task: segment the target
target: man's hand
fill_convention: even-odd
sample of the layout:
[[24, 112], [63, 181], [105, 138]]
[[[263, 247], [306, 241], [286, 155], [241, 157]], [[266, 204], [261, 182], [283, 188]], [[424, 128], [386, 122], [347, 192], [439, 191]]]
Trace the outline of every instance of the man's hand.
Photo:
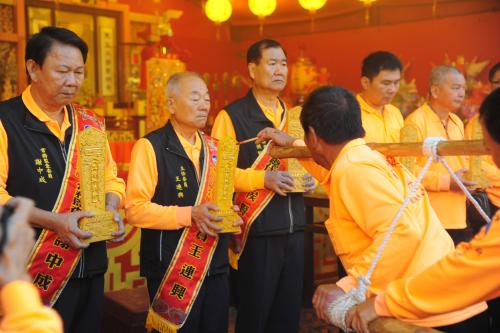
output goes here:
[[112, 212], [113, 214], [114, 221], [118, 224], [118, 230], [112, 233], [113, 239], [109, 240], [110, 242], [117, 243], [123, 241], [125, 237], [125, 228], [123, 220], [117, 208], [113, 206], [108, 206], [107, 204], [106, 209], [106, 210]]
[[346, 325], [355, 331], [359, 333], [369, 333], [369, 329], [368, 326], [371, 321], [375, 320], [378, 316], [375, 311], [375, 297], [373, 297], [360, 304], [357, 306], [348, 313], [346, 321]]
[[217, 237], [217, 232], [223, 230], [216, 222], [222, 221], [222, 217], [219, 217], [212, 214], [211, 211], [218, 211], [219, 209], [215, 204], [211, 203], [206, 203], [193, 207], [191, 213], [191, 218], [194, 224], [199, 231], [205, 234], [212, 236]]
[[109, 241], [116, 243], [123, 241], [125, 237], [125, 228], [123, 220], [119, 213], [118, 208], [120, 204], [120, 200], [119, 196], [109, 191], [106, 195], [106, 210], [112, 212], [114, 220], [118, 225], [118, 230], [112, 233], [113, 238]]
[[296, 139], [281, 131], [277, 129], [268, 127], [260, 131], [257, 135], [258, 139], [256, 140], [256, 144], [263, 143], [261, 142], [272, 140], [276, 145], [286, 147], [292, 147], [294, 142]]
[[293, 191], [294, 187], [294, 182], [292, 176], [288, 172], [284, 171], [266, 171], [264, 181], [264, 185], [266, 189], [273, 191], [282, 196], [286, 196], [286, 192]]
[[94, 216], [91, 212], [85, 211], [76, 211], [74, 212], [56, 214], [56, 218], [57, 222], [54, 227], [54, 230], [58, 235], [61, 241], [69, 245], [73, 248], [78, 249], [82, 248], [86, 248], [90, 245], [80, 240], [83, 239], [87, 239], [91, 237], [92, 233], [81, 230], [78, 226], [79, 220], [85, 217], [90, 217]]
[[318, 286], [313, 296], [312, 302], [318, 318], [326, 322], [329, 322], [328, 315], [328, 306], [336, 299], [341, 296], [345, 294], [341, 288], [334, 284], [324, 284]]
[[315, 179], [309, 174], [307, 172], [303, 177], [303, 187], [306, 191], [307, 192], [313, 191], [315, 189], [316, 185]]
[[[240, 253], [242, 248], [241, 243], [241, 239], [238, 235], [242, 234], [241, 233], [241, 229], [240, 228], [240, 232], [231, 234], [229, 238], [229, 245], [228, 243], [229, 248], [233, 250], [236, 253]], [[233, 226], [240, 226], [244, 223], [243, 222], [242, 218], [241, 218], [238, 213], [238, 218], [233, 224]], [[238, 205], [233, 205], [233, 209], [235, 212], [239, 212], [240, 210]]]
[[[34, 245], [34, 239], [35, 235], [34, 231], [30, 226], [28, 222], [28, 218], [34, 205], [32, 200], [18, 197], [9, 200], [9, 205], [15, 209], [7, 223], [6, 228], [7, 233], [4, 235], [0, 235], [0, 237], [8, 237], [0, 260], [0, 288], [10, 282], [17, 280], [22, 280], [29, 281], [30, 278], [26, 271], [26, 267], [29, 255]], [[0, 208], [0, 215], [4, 210]]]
[[[461, 181], [466, 187], [469, 187], [477, 185], [477, 183], [475, 182], [468, 181], [464, 179], [464, 174], [468, 171], [467, 168], [461, 168], [455, 172], [455, 174]], [[452, 179], [451, 180], [450, 187], [450, 191], [458, 192], [462, 192], [462, 191], [456, 182]]]
[[[233, 226], [238, 227], [242, 225], [243, 225], [243, 221], [240, 215], [238, 213], [238, 218], [233, 224]], [[240, 209], [238, 205], [233, 205], [233, 210], [236, 212], [240, 212]], [[237, 233], [235, 234], [240, 234], [241, 232], [241, 231]]]

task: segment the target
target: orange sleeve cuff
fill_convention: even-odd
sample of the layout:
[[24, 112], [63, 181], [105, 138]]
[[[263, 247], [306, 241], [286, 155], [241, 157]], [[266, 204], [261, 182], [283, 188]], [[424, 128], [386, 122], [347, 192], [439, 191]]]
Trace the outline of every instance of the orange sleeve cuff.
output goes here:
[[179, 228], [192, 226], [191, 225], [191, 220], [192, 206], [186, 206], [182, 207], [177, 207], [176, 210], [176, 222]]
[[384, 293], [383, 293], [376, 296], [374, 305], [375, 307], [375, 311], [378, 316], [389, 317], [393, 317], [393, 316], [389, 310], [389, 309], [385, 300]]
[[357, 282], [356, 281], [353, 277], [349, 276], [347, 276], [343, 278], [336, 282], [336, 285], [342, 289], [345, 293], [349, 292], [349, 291], [357, 286]]
[[14, 281], [4, 286], [1, 290], [1, 301], [5, 314], [24, 312], [26, 312], [43, 306], [38, 292], [31, 282], [25, 281]]

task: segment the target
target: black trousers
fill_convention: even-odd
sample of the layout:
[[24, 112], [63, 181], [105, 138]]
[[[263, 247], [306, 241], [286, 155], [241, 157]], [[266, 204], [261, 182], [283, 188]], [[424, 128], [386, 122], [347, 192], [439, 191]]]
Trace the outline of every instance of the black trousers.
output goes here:
[[78, 279], [70, 279], [53, 308], [60, 314], [63, 321], [65, 333], [82, 333], [86, 332], [99, 333], [101, 330], [101, 325], [103, 310], [104, 282], [104, 273], [93, 277]]
[[487, 302], [488, 306], [487, 314], [488, 314], [491, 325], [491, 332], [500, 332], [500, 298], [496, 298]]
[[304, 232], [298, 232], [286, 235], [249, 238], [238, 264], [237, 279], [237, 308], [236, 333], [260, 333], [267, 332], [278, 333], [282, 332], [291, 333], [298, 333], [302, 298], [303, 279], [304, 271]]
[[[180, 333], [228, 333], [229, 301], [229, 288], [228, 273], [207, 276], [204, 281], [200, 289], [196, 299], [185, 323], [178, 331]], [[161, 283], [161, 279], [146, 278], [150, 302], [152, 302]]]
[[459, 323], [454, 324], [446, 326], [439, 327], [435, 327], [436, 330], [447, 333], [490, 333], [488, 332], [494, 333], [495, 331], [490, 331], [490, 326], [489, 317], [486, 311]]

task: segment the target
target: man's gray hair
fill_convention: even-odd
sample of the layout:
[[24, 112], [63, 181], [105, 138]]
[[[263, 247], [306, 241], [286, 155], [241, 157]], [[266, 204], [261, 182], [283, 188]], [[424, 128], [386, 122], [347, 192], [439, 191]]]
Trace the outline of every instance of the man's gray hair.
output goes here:
[[183, 79], [188, 78], [195, 77], [200, 79], [203, 80], [201, 76], [198, 73], [189, 71], [185, 71], [183, 72], [179, 72], [172, 75], [170, 77], [167, 82], [165, 90], [166, 98], [172, 98], [179, 94], [180, 88], [180, 83]]
[[429, 89], [433, 86], [440, 86], [443, 82], [443, 81], [448, 74], [458, 74], [463, 75], [461, 71], [455, 67], [447, 65], [439, 65], [441, 66], [434, 67], [431, 72], [429, 78]]

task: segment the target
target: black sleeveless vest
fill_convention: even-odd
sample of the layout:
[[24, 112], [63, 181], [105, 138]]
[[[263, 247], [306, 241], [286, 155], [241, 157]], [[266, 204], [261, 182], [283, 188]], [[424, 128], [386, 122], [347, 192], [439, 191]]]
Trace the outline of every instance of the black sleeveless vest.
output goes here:
[[[282, 235], [303, 229], [305, 224], [305, 209], [302, 194], [298, 193], [291, 193], [284, 197], [279, 195], [275, 195], [268, 205], [254, 222], [251, 227], [250, 236]], [[227, 112], [233, 124], [238, 142], [254, 137], [263, 129], [267, 127], [274, 127], [273, 123], [266, 117], [257, 102], [251, 90], [246, 94], [246, 96], [233, 102], [224, 108]], [[258, 146], [253, 143], [240, 145], [237, 167], [245, 169], [251, 167], [258, 156], [259, 151]]]
[[[62, 144], [57, 137], [53, 135], [44, 123], [36, 118], [27, 108], [20, 96], [0, 103], [0, 119], [7, 135], [8, 141], [8, 147], [7, 152], [9, 169], [6, 187], [7, 192], [12, 196], [22, 196], [34, 200], [36, 207], [44, 210], [51, 211], [56, 201], [64, 175], [66, 163], [64, 156], [68, 150], [72, 134], [72, 127], [68, 128], [65, 134], [65, 140]], [[107, 269], [107, 261], [106, 242], [92, 243], [84, 252], [71, 278], [82, 278], [105, 273]], [[68, 112], [71, 125], [75, 121], [72, 117], [72, 112]], [[79, 202], [75, 202], [74, 210], [80, 210]], [[36, 238], [40, 235], [42, 229], [36, 228]], [[69, 111], [71, 106], [66, 106]]]
[[[185, 152], [170, 122], [167, 122], [165, 126], [148, 134], [144, 137], [150, 141], [155, 152], [158, 174], [158, 180], [154, 195], [151, 202], [166, 206], [172, 205], [183, 206], [194, 206], [199, 188], [195, 167]], [[162, 278], [174, 254], [183, 230], [155, 230], [142, 228], [141, 233], [140, 265], [141, 275], [150, 278]], [[228, 272], [227, 235], [221, 235], [211, 263], [208, 274], [216, 274]], [[179, 190], [175, 187], [179, 184], [178, 179], [182, 179], [181, 168], [186, 174], [187, 189], [182, 181], [182, 197], [179, 197]], [[200, 157], [200, 170], [205, 157], [202, 150]]]

